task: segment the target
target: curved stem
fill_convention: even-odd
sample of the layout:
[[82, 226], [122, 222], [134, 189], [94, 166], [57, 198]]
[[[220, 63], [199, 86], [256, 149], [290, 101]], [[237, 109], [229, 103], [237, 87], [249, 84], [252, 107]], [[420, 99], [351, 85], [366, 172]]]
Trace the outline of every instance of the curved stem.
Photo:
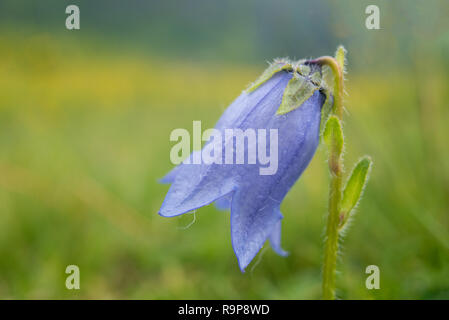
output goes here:
[[333, 109], [334, 107], [334, 112], [338, 117], [341, 122], [343, 114], [343, 102], [344, 82], [342, 66], [338, 62], [334, 57], [328, 56], [324, 56], [313, 60], [308, 61], [309, 64], [317, 64], [322, 66], [325, 65], [331, 69], [334, 76], [334, 104]]
[[[330, 150], [328, 162], [331, 175], [329, 194], [328, 216], [327, 220], [325, 246], [324, 257], [322, 286], [323, 294], [323, 299], [335, 299], [336, 268], [337, 264], [338, 248], [338, 241], [339, 233], [338, 228], [340, 220], [340, 209], [342, 182], [342, 157], [334, 151]], [[333, 89], [334, 99], [333, 112], [339, 119], [341, 124], [343, 113], [343, 101], [344, 83], [342, 67], [334, 57], [324, 56], [308, 62], [311, 63], [328, 66], [332, 70], [334, 77], [334, 91]]]

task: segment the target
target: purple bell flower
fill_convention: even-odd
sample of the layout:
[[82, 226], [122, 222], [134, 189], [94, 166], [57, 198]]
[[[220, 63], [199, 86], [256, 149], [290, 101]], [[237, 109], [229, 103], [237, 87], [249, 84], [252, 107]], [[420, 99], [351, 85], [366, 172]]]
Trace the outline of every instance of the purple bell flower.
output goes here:
[[[268, 239], [274, 251], [283, 256], [288, 254], [281, 248], [281, 221], [283, 217], [279, 208], [283, 199], [310, 162], [319, 144], [321, 112], [326, 96], [320, 85], [321, 73], [319, 67], [306, 65], [304, 61], [292, 62], [285, 60], [278, 60], [267, 69], [251, 88], [241, 94], [227, 109], [217, 123], [215, 129], [222, 134], [220, 138], [214, 138], [203, 147], [203, 151], [193, 152], [188, 159], [176, 167], [161, 180], [172, 184], [159, 211], [160, 215], [166, 217], [178, 216], [214, 202], [219, 209], [231, 209], [231, 234], [232, 244], [242, 273]], [[228, 145], [234, 146], [235, 137], [226, 137], [226, 129], [240, 129], [245, 132], [249, 129], [267, 134], [264, 140], [259, 133], [254, 146], [247, 140], [245, 146], [245, 163], [239, 163], [234, 153], [234, 164], [226, 164], [225, 160]], [[201, 156], [202, 152], [214, 149], [213, 159], [221, 161], [196, 163], [194, 159]], [[262, 161], [261, 154], [273, 156], [273, 151], [277, 152], [277, 163], [268, 171], [266, 162]], [[259, 151], [259, 158], [251, 163], [250, 152]], [[277, 132], [277, 139], [273, 139], [272, 132]]]

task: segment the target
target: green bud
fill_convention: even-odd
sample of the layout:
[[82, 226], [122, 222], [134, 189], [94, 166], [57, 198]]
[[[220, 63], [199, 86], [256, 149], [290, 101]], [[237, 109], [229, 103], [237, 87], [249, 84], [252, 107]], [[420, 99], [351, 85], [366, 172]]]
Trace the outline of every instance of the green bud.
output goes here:
[[345, 72], [345, 60], [346, 50], [343, 46], [339, 46], [336, 52], [335, 57], [336, 60], [340, 67], [343, 72]]
[[323, 138], [325, 143], [328, 147], [330, 152], [337, 155], [338, 157], [342, 154], [344, 145], [344, 138], [342, 128], [339, 120], [336, 116], [332, 115], [327, 120], [325, 128], [323, 132]]
[[360, 199], [369, 177], [369, 173], [371, 169], [372, 165], [372, 161], [369, 156], [365, 156], [360, 160], [354, 168], [348, 180], [344, 189], [340, 209], [340, 217], [341, 219], [340, 228], [342, 228], [348, 220], [350, 216], [352, 211], [356, 206]]

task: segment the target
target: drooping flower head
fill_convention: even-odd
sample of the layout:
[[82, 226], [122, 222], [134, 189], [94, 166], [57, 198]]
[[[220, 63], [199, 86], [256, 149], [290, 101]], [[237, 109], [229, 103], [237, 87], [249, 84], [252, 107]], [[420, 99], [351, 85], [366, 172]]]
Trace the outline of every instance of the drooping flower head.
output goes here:
[[[317, 148], [319, 142], [322, 108], [326, 98], [325, 92], [321, 86], [321, 68], [316, 65], [309, 65], [303, 60], [293, 62], [286, 59], [276, 60], [265, 70], [263, 74], [228, 107], [215, 126], [215, 133], [201, 151], [195, 151], [181, 164], [176, 167], [161, 180], [171, 186], [159, 211], [160, 215], [166, 217], [178, 216], [214, 202], [221, 209], [231, 208], [231, 235], [232, 243], [241, 271], [245, 269], [268, 239], [277, 254], [286, 255], [280, 244], [282, 214], [280, 208], [283, 199], [310, 162]], [[268, 154], [275, 163], [267, 164]], [[240, 140], [238, 135], [229, 134], [230, 131], [240, 133]], [[236, 154], [243, 149], [243, 157]], [[210, 161], [194, 161], [206, 158]]]

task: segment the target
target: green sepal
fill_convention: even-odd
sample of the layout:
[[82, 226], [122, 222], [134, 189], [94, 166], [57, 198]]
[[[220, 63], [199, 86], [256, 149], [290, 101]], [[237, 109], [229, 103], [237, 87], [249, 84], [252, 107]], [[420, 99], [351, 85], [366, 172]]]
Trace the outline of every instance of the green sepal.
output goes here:
[[281, 104], [276, 113], [278, 115], [285, 114], [299, 107], [300, 106], [313, 95], [315, 91], [320, 88], [307, 79], [297, 73], [294, 73], [293, 77], [289, 81], [284, 92]]
[[290, 61], [286, 59], [277, 59], [263, 72], [261, 76], [246, 89], [246, 92], [249, 93], [253, 92], [256, 89], [271, 78], [274, 74], [283, 70], [291, 70], [293, 69], [292, 65]]
[[292, 73], [293, 74], [284, 91], [282, 101], [276, 113], [278, 115], [283, 115], [299, 107], [314, 94], [315, 91], [321, 88], [322, 82], [322, 77], [320, 72], [312, 69], [310, 66], [305, 64], [307, 60], [292, 61], [288, 59], [275, 59], [273, 63], [265, 70], [259, 78], [246, 89], [246, 93], [251, 93], [267, 81], [277, 73], [284, 70]]
[[323, 138], [325, 143], [328, 147], [331, 153], [336, 154], [339, 156], [342, 154], [344, 145], [344, 138], [342, 128], [339, 120], [336, 116], [332, 115], [328, 119], [326, 123], [325, 128], [323, 132]]
[[340, 229], [344, 226], [350, 217], [353, 210], [356, 206], [360, 200], [361, 196], [369, 178], [369, 174], [372, 166], [372, 159], [368, 156], [364, 156], [356, 165], [353, 170], [347, 182], [343, 192], [340, 208]]
[[316, 72], [311, 75], [310, 74], [310, 79], [315, 85], [319, 86], [321, 85], [322, 75], [321, 76], [320, 72]]
[[329, 90], [324, 87], [325, 88], [321, 88], [326, 96], [326, 99], [322, 107], [321, 111], [320, 132], [320, 137], [322, 140], [326, 123], [330, 115], [333, 108], [333, 97], [330, 92]]
[[296, 67], [296, 69], [301, 75], [306, 77], [310, 74], [311, 68], [308, 66], [304, 64], [298, 63]]

